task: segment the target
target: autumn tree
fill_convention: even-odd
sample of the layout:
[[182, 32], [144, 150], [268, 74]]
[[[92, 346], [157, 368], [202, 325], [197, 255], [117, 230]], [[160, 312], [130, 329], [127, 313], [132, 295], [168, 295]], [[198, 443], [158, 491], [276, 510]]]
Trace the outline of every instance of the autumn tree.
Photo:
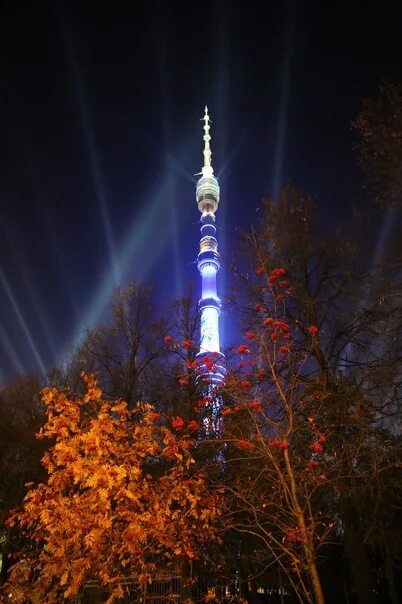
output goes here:
[[226, 522], [230, 529], [255, 537], [254, 556], [260, 572], [274, 563], [279, 566], [301, 602], [324, 603], [324, 595], [317, 562], [319, 552], [333, 531], [336, 523], [318, 511], [314, 503], [319, 498], [332, 496], [331, 478], [328, 471], [337, 465], [331, 450], [327, 448], [328, 432], [323, 430], [317, 418], [320, 409], [329, 395], [327, 389], [306, 375], [314, 340], [318, 335], [318, 327], [312, 324], [307, 331], [306, 349], [300, 354], [294, 349], [295, 334], [286, 319], [286, 301], [292, 289], [282, 266], [265, 275], [265, 269], [258, 271], [264, 279], [264, 285], [260, 286], [261, 299], [255, 312], [254, 330], [245, 331], [245, 343], [237, 347], [238, 364], [227, 377], [224, 390], [233, 402], [222, 410], [224, 421], [223, 437], [228, 446], [227, 464], [235, 466], [234, 474], [226, 484]]
[[[333, 495], [314, 499], [315, 512], [339, 520], [337, 539], [341, 543], [349, 563], [352, 588], [361, 603], [373, 602], [371, 553], [377, 555], [379, 543], [374, 544], [370, 509], [378, 509], [377, 490], [370, 490], [369, 485], [394, 475], [394, 489], [386, 489], [398, 501], [397, 463], [399, 448], [398, 440], [392, 437], [392, 431], [399, 421], [401, 344], [400, 339], [401, 312], [398, 264], [395, 258], [378, 258], [375, 270], [361, 253], [356, 230], [350, 244], [345, 232], [321, 236], [314, 223], [315, 205], [313, 200], [293, 190], [284, 190], [277, 204], [267, 202], [260, 224], [246, 236], [246, 249], [250, 264], [240, 276], [236, 299], [242, 307], [246, 333], [258, 335], [257, 340], [261, 341], [261, 312], [265, 320], [282, 321], [289, 327], [275, 335], [281, 343], [283, 355], [305, 360], [302, 372], [297, 372], [303, 389], [313, 387], [313, 400], [296, 393], [299, 404], [303, 403], [305, 416], [311, 418], [311, 425], [325, 438], [333, 453], [319, 461], [331, 461], [331, 473], [327, 468], [322, 474], [332, 483]], [[284, 391], [290, 394], [294, 391], [293, 373], [288, 371]], [[250, 381], [251, 395], [260, 388], [253, 375]], [[268, 295], [274, 281], [278, 288], [274, 302]], [[273, 311], [286, 301], [280, 318]], [[293, 334], [291, 347], [286, 341], [286, 334]], [[286, 272], [275, 277], [278, 266]], [[319, 405], [321, 393], [325, 393], [324, 402]], [[279, 353], [276, 361], [282, 362]], [[384, 515], [383, 525], [388, 526]]]
[[[166, 415], [177, 416], [196, 423], [207, 413], [210, 401], [206, 393], [208, 386], [200, 366], [196, 357], [199, 350], [199, 314], [198, 303], [191, 289], [180, 299], [171, 303], [166, 313], [157, 320], [152, 310], [151, 290], [132, 285], [123, 291], [117, 290], [111, 300], [110, 315], [100, 327], [88, 333], [80, 349], [75, 353], [64, 371], [56, 370], [52, 373], [51, 384], [69, 387], [78, 392], [81, 383], [79, 377], [82, 367], [87, 371], [96, 372], [102, 389], [111, 397], [121, 397], [131, 406], [139, 400], [150, 402], [160, 412]], [[213, 359], [206, 359], [205, 363], [211, 363]]]
[[166, 568], [185, 558], [190, 561], [197, 557], [200, 548], [215, 537], [214, 523], [218, 516], [219, 496], [208, 491], [204, 477], [194, 468], [192, 428], [184, 421], [165, 421], [149, 404], [138, 404], [130, 411], [126, 402], [106, 400], [93, 377], [85, 376], [86, 390], [82, 396], [73, 396], [53, 388], [44, 389], [42, 399], [46, 407], [47, 420], [38, 437], [54, 441], [42, 459], [48, 475], [47, 481], [31, 487], [21, 508], [13, 513], [8, 523], [22, 532], [26, 545], [18, 554], [3, 593], [12, 594], [12, 602], [58, 602], [76, 596], [89, 579], [95, 579], [108, 589], [110, 603], [124, 595], [123, 582], [129, 577], [139, 585], [152, 580], [152, 573], [161, 565]]

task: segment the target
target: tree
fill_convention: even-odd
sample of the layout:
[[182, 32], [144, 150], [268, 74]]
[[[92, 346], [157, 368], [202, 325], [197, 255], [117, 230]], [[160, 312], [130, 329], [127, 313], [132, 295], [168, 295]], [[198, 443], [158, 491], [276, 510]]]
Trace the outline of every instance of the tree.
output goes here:
[[[352, 234], [353, 245], [346, 239], [346, 230], [333, 236], [322, 235], [314, 225], [315, 201], [294, 190], [288, 189], [282, 192], [278, 204], [267, 202], [259, 227], [245, 236], [249, 264], [244, 273], [239, 273], [240, 286], [235, 298], [241, 302], [247, 332], [257, 334], [261, 340], [261, 320], [256, 318], [260, 313], [276, 322], [275, 305], [286, 301], [281, 319], [288, 325], [288, 333], [292, 333], [292, 355], [297, 359], [307, 359], [299, 378], [304, 388], [308, 385], [327, 393], [324, 403], [317, 406], [321, 398], [303, 401], [305, 415], [312, 418], [318, 431], [327, 438], [327, 446], [332, 449], [331, 470], [323, 473], [333, 486], [333, 495], [314, 499], [314, 512], [332, 519], [338, 526], [337, 540], [342, 546], [349, 562], [352, 587], [360, 603], [373, 601], [374, 568], [370, 560], [379, 552], [379, 542], [374, 544], [370, 509], [378, 509], [378, 490], [370, 490], [369, 485], [393, 474], [397, 484], [396, 469], [399, 447], [396, 440], [389, 437], [400, 418], [401, 314], [400, 274], [396, 258], [384, 258], [373, 268], [360, 253], [357, 231]], [[286, 276], [276, 282], [284, 288], [273, 302], [269, 296], [272, 272], [278, 266], [285, 270]], [[293, 374], [288, 372], [285, 391], [290, 394], [294, 391]], [[397, 505], [399, 486], [386, 490]], [[251, 385], [251, 394], [258, 385], [252, 374]], [[264, 356], [258, 362], [268, 364]], [[383, 525], [388, 526], [384, 515]]]
[[195, 409], [197, 400], [201, 398], [202, 386], [197, 374], [198, 366], [196, 355], [199, 348], [199, 310], [192, 291], [188, 291], [186, 295], [171, 304], [167, 319], [161, 322], [160, 347], [161, 353], [159, 357], [157, 367], [154, 368], [154, 377], [150, 391], [152, 398], [159, 410], [170, 415], [181, 415], [187, 420], [198, 419]]
[[14, 506], [21, 497], [24, 489], [24, 483], [35, 475], [40, 468], [39, 461], [43, 451], [43, 445], [37, 442], [35, 435], [44, 421], [44, 411], [39, 396], [41, 385], [37, 375], [27, 375], [15, 379], [4, 385], [0, 390], [0, 461], [1, 465], [0, 476], [0, 507], [6, 510]]
[[202, 475], [194, 469], [192, 427], [175, 417], [168, 426], [150, 405], [138, 404], [130, 411], [126, 402], [105, 400], [94, 378], [85, 375], [86, 393], [73, 397], [54, 388], [46, 388], [41, 395], [46, 406], [47, 420], [38, 436], [56, 441], [42, 458], [48, 475], [47, 482], [32, 486], [21, 509], [12, 514], [8, 524], [21, 530], [26, 544], [19, 553], [3, 592], [12, 595], [12, 602], [25, 602], [28, 597], [34, 602], [56, 602], [76, 596], [86, 581], [94, 578], [109, 589], [109, 603], [123, 596], [123, 581], [129, 577], [140, 585], [151, 580], [153, 571], [160, 565], [169, 566], [184, 558], [190, 561], [197, 557], [199, 548], [215, 537], [214, 523], [219, 514], [219, 494], [211, 494]]
[[109, 315], [103, 324], [93, 331], [88, 331], [82, 345], [73, 355], [65, 368], [57, 368], [51, 373], [50, 382], [57, 387], [68, 387], [77, 393], [82, 386], [81, 373], [83, 367], [88, 374], [96, 372], [102, 389], [110, 398], [123, 398], [131, 407], [139, 400], [153, 403], [162, 413], [174, 415], [180, 414], [189, 419], [194, 418], [194, 405], [201, 395], [200, 381], [195, 379], [196, 355], [199, 345], [199, 311], [192, 292], [188, 292], [183, 298], [172, 303], [166, 317], [158, 320], [153, 316], [151, 290], [134, 284], [123, 290], [116, 290], [111, 300]]
[[[331, 475], [337, 462], [326, 444], [330, 434], [323, 431], [320, 420], [320, 410], [329, 394], [324, 384], [308, 377], [307, 369], [318, 330], [315, 325], [309, 325], [307, 349], [301, 353], [294, 352], [294, 336], [286, 319], [285, 301], [291, 291], [284, 268], [275, 268], [264, 280], [264, 284], [260, 289], [263, 298], [254, 312], [258, 317], [254, 322], [254, 330], [245, 331], [246, 344], [239, 345], [236, 352], [241, 357], [234, 371], [228, 374], [224, 390], [232, 402], [221, 411], [224, 419], [223, 437], [229, 448], [226, 465], [235, 467], [233, 474], [223, 477], [226, 488], [226, 519], [229, 529], [256, 537], [254, 549], [255, 559], [260, 568], [269, 568], [274, 562], [280, 567], [302, 602], [324, 603], [324, 594], [317, 563], [319, 552], [334, 530], [335, 522], [323, 514], [315, 504], [318, 499], [332, 496]], [[265, 276], [265, 268], [258, 273]]]
[[18, 539], [12, 540], [3, 524], [9, 510], [20, 503], [26, 491], [24, 484], [29, 480], [40, 480], [44, 474], [40, 462], [45, 446], [45, 442], [38, 442], [35, 436], [43, 422], [45, 417], [39, 394], [41, 389], [40, 379], [34, 375], [27, 375], [16, 378], [5, 384], [0, 390], [0, 521], [1, 525], [0, 534], [1, 549], [0, 553], [1, 583], [6, 575], [8, 559], [2, 552], [10, 552], [18, 547]]
[[375, 100], [365, 99], [360, 113], [352, 124], [359, 136], [357, 146], [359, 162], [365, 174], [368, 189], [376, 201], [391, 209], [401, 209], [402, 205], [402, 85], [389, 83], [381, 86], [379, 97]]
[[115, 289], [110, 304], [110, 314], [106, 321], [95, 330], [88, 331], [81, 346], [75, 352], [64, 370], [56, 369], [51, 376], [51, 383], [57, 386], [67, 386], [76, 391], [81, 385], [80, 374], [83, 368], [88, 373], [98, 372], [100, 383], [104, 392], [112, 398], [123, 398], [131, 407], [139, 400], [149, 400], [149, 391], [152, 387], [156, 364], [161, 353], [160, 338], [161, 327], [154, 318], [151, 297], [151, 290], [132, 284], [124, 290]]

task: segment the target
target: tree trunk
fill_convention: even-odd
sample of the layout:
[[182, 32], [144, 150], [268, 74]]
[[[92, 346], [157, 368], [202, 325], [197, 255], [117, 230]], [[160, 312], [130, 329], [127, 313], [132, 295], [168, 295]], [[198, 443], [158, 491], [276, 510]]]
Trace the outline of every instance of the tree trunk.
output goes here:
[[307, 567], [313, 590], [315, 600], [315, 604], [325, 604], [325, 600], [321, 582], [315, 560], [315, 555], [313, 542], [308, 532], [304, 515], [298, 497], [295, 477], [291, 465], [288, 451], [285, 448], [284, 457], [291, 488], [292, 501], [298, 520], [298, 526], [301, 533], [304, 551], [306, 556], [307, 563]]
[[310, 561], [308, 567], [309, 573], [314, 594], [315, 602], [317, 604], [325, 604], [325, 600], [323, 591], [317, 567], [314, 561]]

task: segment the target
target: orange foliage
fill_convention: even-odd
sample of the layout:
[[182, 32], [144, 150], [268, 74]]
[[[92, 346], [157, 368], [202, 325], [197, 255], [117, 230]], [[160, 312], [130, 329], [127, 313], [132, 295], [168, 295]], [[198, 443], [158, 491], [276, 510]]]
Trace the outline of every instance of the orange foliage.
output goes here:
[[9, 580], [4, 587], [4, 594], [12, 593], [12, 602], [17, 604], [29, 601], [56, 602], [75, 597], [87, 580], [96, 579], [109, 588], [109, 603], [122, 595], [124, 577], [135, 577], [139, 582], [147, 581], [157, 560], [165, 566], [179, 557], [195, 558], [199, 547], [214, 538], [214, 522], [219, 514], [219, 497], [209, 492], [204, 478], [194, 474], [188, 431], [182, 429], [183, 437], [176, 436], [166, 425], [155, 424], [156, 414], [150, 405], [140, 405], [131, 412], [123, 401], [112, 402], [104, 400], [95, 378], [84, 376], [87, 387], [86, 393], [78, 399], [52, 388], [44, 389], [42, 399], [47, 408], [47, 420], [38, 437], [52, 439], [56, 443], [44, 454], [43, 463], [48, 473], [48, 480], [28, 492], [22, 509], [13, 513], [7, 523], [20, 529], [28, 545], [12, 568]]
[[185, 427], [185, 422], [182, 418], [177, 416], [171, 420], [172, 427], [176, 430], [180, 430]]

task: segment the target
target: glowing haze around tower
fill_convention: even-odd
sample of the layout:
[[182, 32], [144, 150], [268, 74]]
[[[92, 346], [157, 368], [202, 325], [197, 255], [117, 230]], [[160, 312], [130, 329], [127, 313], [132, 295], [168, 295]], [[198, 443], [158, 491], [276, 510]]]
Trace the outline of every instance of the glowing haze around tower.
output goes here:
[[200, 349], [197, 357], [211, 355], [215, 357], [215, 371], [210, 373], [210, 379], [214, 384], [219, 383], [223, 380], [224, 374], [222, 363], [224, 357], [220, 349], [219, 320], [221, 309], [221, 302], [217, 293], [217, 274], [220, 268], [220, 257], [218, 251], [218, 243], [216, 237], [215, 214], [218, 208], [220, 195], [220, 190], [218, 181], [214, 175], [211, 163], [210, 132], [210, 120], [207, 107], [205, 107], [204, 122], [204, 164], [196, 188], [196, 198], [201, 217], [201, 229], [200, 249], [197, 259], [197, 265], [201, 276], [202, 286], [201, 298], [199, 302], [200, 316]]

